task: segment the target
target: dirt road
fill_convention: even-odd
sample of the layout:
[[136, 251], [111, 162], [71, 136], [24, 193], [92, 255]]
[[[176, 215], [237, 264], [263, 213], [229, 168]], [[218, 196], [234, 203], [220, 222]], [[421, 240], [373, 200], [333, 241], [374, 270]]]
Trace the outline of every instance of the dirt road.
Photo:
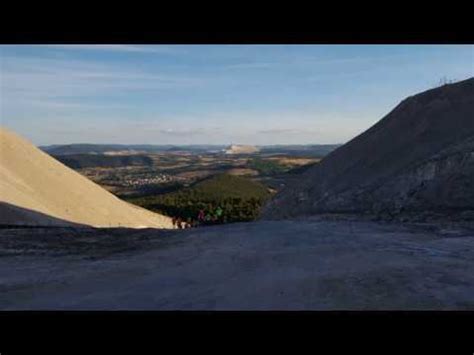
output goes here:
[[180, 231], [54, 228], [46, 229], [0, 229], [0, 310], [55, 310], [64, 309], [87, 310], [293, 310], [376, 310], [474, 309], [474, 234], [473, 230], [438, 226], [419, 226], [356, 221], [329, 221], [307, 220], [246, 223], [211, 227]]

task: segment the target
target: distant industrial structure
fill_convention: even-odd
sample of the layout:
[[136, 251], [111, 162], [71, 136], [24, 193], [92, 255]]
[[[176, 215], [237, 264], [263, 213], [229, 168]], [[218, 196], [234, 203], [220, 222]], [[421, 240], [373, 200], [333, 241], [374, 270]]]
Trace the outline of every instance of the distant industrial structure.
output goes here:
[[251, 145], [237, 145], [231, 144], [228, 148], [224, 149], [224, 153], [227, 154], [251, 154], [255, 153], [259, 151], [259, 148], [256, 147]]

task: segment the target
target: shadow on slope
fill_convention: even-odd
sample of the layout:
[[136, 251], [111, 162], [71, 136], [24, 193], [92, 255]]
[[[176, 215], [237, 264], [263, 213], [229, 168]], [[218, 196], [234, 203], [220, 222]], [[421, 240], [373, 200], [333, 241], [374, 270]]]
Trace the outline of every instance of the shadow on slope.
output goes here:
[[91, 227], [87, 225], [75, 223], [54, 217], [40, 212], [20, 207], [4, 202], [0, 202], [0, 228], [11, 227]]

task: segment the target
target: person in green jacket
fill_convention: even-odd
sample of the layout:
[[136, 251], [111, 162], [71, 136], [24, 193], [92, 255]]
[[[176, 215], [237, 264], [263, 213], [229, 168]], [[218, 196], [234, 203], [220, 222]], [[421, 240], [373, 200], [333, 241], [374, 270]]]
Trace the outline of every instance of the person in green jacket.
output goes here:
[[222, 208], [219, 206], [218, 206], [215, 211], [216, 220], [218, 221], [221, 220], [221, 219], [223, 212]]

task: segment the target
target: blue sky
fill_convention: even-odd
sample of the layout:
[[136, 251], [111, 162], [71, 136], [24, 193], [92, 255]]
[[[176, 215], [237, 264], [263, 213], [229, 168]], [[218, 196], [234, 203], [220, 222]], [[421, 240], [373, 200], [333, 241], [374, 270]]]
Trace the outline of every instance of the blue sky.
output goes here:
[[443, 76], [457, 81], [474, 76], [474, 46], [446, 45], [442, 46], [424, 45], [347, 45], [243, 45], [150, 45], [10, 46], [0, 46], [0, 114], [1, 124], [28, 138], [37, 145], [75, 143], [174, 144], [280, 144], [343, 143], [365, 130], [380, 119], [406, 97], [434, 87]]

